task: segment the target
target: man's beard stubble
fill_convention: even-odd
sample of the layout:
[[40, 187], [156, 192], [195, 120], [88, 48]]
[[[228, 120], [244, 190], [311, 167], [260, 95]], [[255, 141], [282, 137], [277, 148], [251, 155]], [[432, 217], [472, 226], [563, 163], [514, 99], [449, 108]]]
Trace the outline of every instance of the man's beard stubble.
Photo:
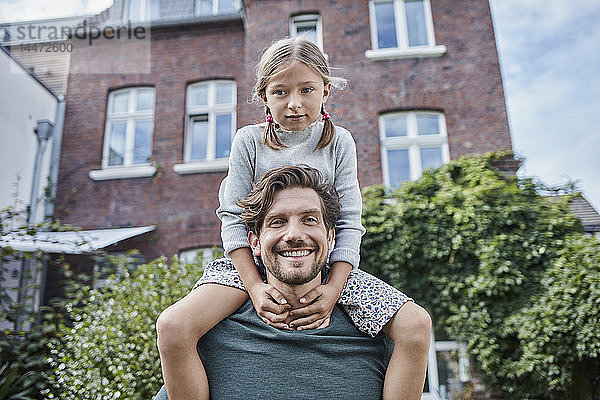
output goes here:
[[321, 248], [314, 242], [310, 246], [306, 243], [302, 241], [298, 241], [287, 245], [288, 246], [274, 246], [271, 250], [271, 257], [268, 257], [267, 260], [263, 260], [266, 269], [278, 280], [289, 285], [300, 285], [309, 282], [317, 276], [326, 264], [327, 259], [327, 255], [325, 252], [325, 257], [316, 258], [310, 268], [305, 274], [300, 274], [304, 271], [299, 267], [304, 263], [300, 262], [292, 262], [290, 273], [285, 273], [289, 271], [283, 271], [279, 260], [277, 254], [282, 251], [292, 251], [298, 248], [312, 248], [313, 253], [319, 255]]

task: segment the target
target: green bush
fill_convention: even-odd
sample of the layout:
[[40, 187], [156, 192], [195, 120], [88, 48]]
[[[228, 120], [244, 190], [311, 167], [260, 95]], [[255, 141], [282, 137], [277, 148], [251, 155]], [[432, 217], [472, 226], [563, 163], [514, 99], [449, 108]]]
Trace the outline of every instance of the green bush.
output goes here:
[[522, 355], [513, 366], [516, 374], [527, 372], [543, 375], [538, 381], [544, 385], [540, 390], [551, 392], [573, 390], [571, 383], [575, 381], [578, 391], [591, 393], [590, 377], [584, 364], [600, 357], [600, 242], [597, 238], [580, 235], [574, 235], [566, 239], [565, 245], [548, 269], [542, 281], [543, 290], [539, 296], [534, 298], [531, 305], [509, 319], [507, 323], [510, 332], [516, 335], [522, 345]]
[[166, 259], [162, 258], [126, 271], [117, 276], [111, 276], [101, 290], [85, 289], [77, 304], [68, 304], [67, 309], [72, 325], [63, 324], [59, 329], [59, 342], [52, 346], [51, 363], [55, 373], [51, 378], [54, 389], [46, 392], [47, 398], [69, 400], [93, 399], [97, 400], [112, 399], [146, 400], [152, 398], [162, 384], [159, 356], [156, 346], [155, 322], [160, 312], [186, 294], [201, 274], [200, 264], [182, 265], [175, 257], [170, 264]]
[[[600, 291], [597, 280], [598, 259], [590, 256], [600, 252], [598, 241], [582, 239], [580, 222], [571, 214], [568, 205], [569, 197], [549, 199], [539, 194], [545, 188], [529, 179], [521, 179], [498, 171], [494, 165], [509, 153], [491, 153], [486, 155], [465, 157], [434, 170], [425, 171], [422, 178], [389, 193], [381, 186], [367, 187], [364, 192], [363, 223], [367, 230], [361, 249], [361, 267], [385, 280], [414, 298], [429, 310], [436, 323], [436, 335], [466, 342], [480, 372], [489, 388], [504, 390], [511, 398], [566, 398], [570, 386], [574, 362], [596, 357], [598, 353], [597, 323], [600, 310], [597, 301]], [[572, 315], [565, 310], [564, 322], [554, 321], [551, 306], [562, 300], [548, 301], [553, 296], [568, 300]], [[579, 281], [571, 281], [570, 286], [560, 286], [551, 276], [557, 276], [559, 265], [563, 274], [580, 276]], [[575, 334], [577, 324], [585, 328]], [[590, 270], [584, 280], [582, 270]]]
[[[24, 254], [5, 247], [0, 249], [0, 321], [4, 322], [0, 333], [0, 400], [35, 399], [41, 399], [41, 391], [46, 390], [48, 386], [47, 375], [49, 350], [48, 345], [53, 339], [56, 326], [53, 313], [41, 314], [31, 306], [35, 300], [34, 296], [36, 288], [34, 284], [27, 283], [20, 303], [15, 301], [16, 293], [16, 288], [8, 287], [6, 283], [10, 263], [26, 261], [30, 263], [31, 275], [36, 274], [45, 256], [38, 252]], [[14, 218], [9, 209], [0, 211], [0, 238], [12, 231], [7, 228], [8, 223]]]

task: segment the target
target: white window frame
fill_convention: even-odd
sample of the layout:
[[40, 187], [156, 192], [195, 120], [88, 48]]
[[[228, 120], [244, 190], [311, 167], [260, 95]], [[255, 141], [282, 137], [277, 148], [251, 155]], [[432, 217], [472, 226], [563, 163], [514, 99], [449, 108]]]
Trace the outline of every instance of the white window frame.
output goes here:
[[[133, 157], [135, 133], [135, 122], [139, 120], [146, 120], [151, 119], [152, 123], [151, 140], [151, 145], [154, 134], [154, 130], [156, 102], [156, 92], [154, 87], [144, 86], [139, 87], [133, 87], [111, 91], [108, 98], [106, 113], [106, 118], [102, 160], [102, 169], [90, 171], [89, 174], [90, 178], [97, 181], [101, 180], [135, 178], [153, 176], [156, 172], [156, 168], [149, 159], [147, 162], [133, 164]], [[125, 147], [123, 165], [109, 165], [110, 145], [110, 127], [112, 122], [120, 122], [126, 122]], [[135, 110], [138, 92], [148, 90], [152, 90], [154, 98], [153, 106], [151, 110], [147, 110], [139, 111]], [[128, 108], [126, 112], [112, 112], [115, 95], [128, 92]]]
[[471, 381], [470, 372], [470, 368], [466, 345], [455, 341], [436, 341], [434, 333], [432, 328], [430, 338], [430, 344], [428, 354], [427, 373], [428, 391], [422, 393], [421, 400], [443, 400], [448, 399], [441, 396], [437, 358], [437, 352], [452, 351], [458, 351], [459, 378], [460, 382], [465, 383]]
[[[442, 112], [425, 110], [416, 110], [414, 111], [407, 111], [386, 113], [379, 116], [379, 127], [382, 169], [385, 186], [391, 187], [388, 167], [389, 169], [387, 150], [408, 150], [410, 171], [410, 180], [417, 180], [422, 174], [422, 168], [420, 148], [441, 147], [442, 151], [442, 162], [445, 164], [450, 161], [445, 117]], [[385, 128], [386, 118], [401, 114], [407, 116], [407, 136], [387, 137]], [[438, 115], [438, 130], [440, 133], [436, 135], [418, 135], [417, 119], [417, 115], [425, 115]]]
[[[184, 174], [208, 172], [228, 171], [228, 166], [229, 158], [215, 158], [216, 144], [216, 114], [231, 113], [232, 117], [231, 124], [232, 131], [231, 136], [232, 141], [236, 129], [237, 85], [234, 80], [212, 80], [199, 82], [188, 85], [186, 92], [186, 116], [184, 146], [184, 163], [174, 165], [174, 171], [179, 174]], [[208, 115], [209, 135], [207, 145], [207, 152], [205, 160], [191, 160], [191, 135], [192, 121], [200, 115]], [[193, 106], [190, 100], [191, 94], [191, 89], [200, 86], [208, 86], [208, 105], [200, 106]], [[232, 103], [224, 104], [216, 104], [216, 99], [217, 85], [224, 83], [231, 84], [233, 88], [232, 95]]]
[[297, 15], [290, 18], [290, 37], [298, 37], [297, 29], [298, 27], [307, 26], [315, 26], [316, 30], [317, 45], [323, 52], [323, 41], [322, 20], [320, 14], [300, 14], [302, 15]]
[[[409, 46], [408, 40], [407, 25], [405, 9], [405, 0], [370, 0], [369, 3], [369, 10], [371, 41], [372, 49], [365, 51], [365, 57], [369, 59], [409, 58], [422, 57], [434, 57], [444, 55], [447, 48], [443, 45], [436, 45], [433, 21], [430, 0], [422, 0], [425, 12], [425, 19], [427, 34], [427, 45], [417, 46]], [[378, 44], [377, 25], [375, 10], [376, 3], [392, 2], [394, 3], [395, 28], [397, 47], [380, 49]]]
[[439, 381], [437, 361], [435, 336], [432, 328], [431, 330], [430, 337], [430, 344], [428, 353], [427, 372], [428, 392], [423, 392], [420, 400], [442, 400], [439, 396]]
[[[216, 15], [220, 15], [219, 12], [219, 1], [222, 1], [220, 0], [212, 0], [212, 12], [210, 15], [215, 16]], [[210, 16], [206, 15], [200, 14], [200, 8], [201, 4], [200, 0], [195, 2], [194, 10], [194, 14], [197, 16]], [[233, 4], [235, 12], [237, 12], [240, 10], [241, 6], [240, 0], [233, 0]]]

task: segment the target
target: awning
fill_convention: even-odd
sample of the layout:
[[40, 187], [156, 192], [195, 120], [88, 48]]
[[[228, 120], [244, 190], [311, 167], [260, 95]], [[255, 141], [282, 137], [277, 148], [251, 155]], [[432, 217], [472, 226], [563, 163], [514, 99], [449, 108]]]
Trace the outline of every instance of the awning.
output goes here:
[[74, 231], [58, 232], [37, 232], [34, 236], [29, 235], [9, 234], [0, 239], [0, 248], [10, 247], [12, 250], [27, 252], [41, 251], [47, 253], [79, 254], [92, 252], [101, 249], [119, 242], [154, 230], [155, 225], [139, 227], [107, 229]]

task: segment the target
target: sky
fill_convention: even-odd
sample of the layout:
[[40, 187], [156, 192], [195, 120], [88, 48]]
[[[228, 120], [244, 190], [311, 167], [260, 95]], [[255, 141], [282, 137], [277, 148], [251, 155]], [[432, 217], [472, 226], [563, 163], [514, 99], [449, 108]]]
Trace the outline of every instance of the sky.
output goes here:
[[[600, 23], [600, 0], [489, 0], [494, 22], [514, 152], [525, 160], [518, 175], [534, 177], [550, 185], [558, 185], [574, 180], [587, 198], [600, 212], [600, 124], [596, 121], [600, 115]], [[112, 0], [0, 0], [0, 21], [5, 22], [97, 13], [110, 5]]]
[[600, 211], [600, 125], [597, 121], [600, 116], [600, 26], [597, 22], [600, 18], [600, 0], [490, 0], [495, 26], [496, 39], [500, 58], [514, 151], [526, 159], [518, 175], [537, 177], [548, 184], [559, 184], [575, 180], [587, 199]]

